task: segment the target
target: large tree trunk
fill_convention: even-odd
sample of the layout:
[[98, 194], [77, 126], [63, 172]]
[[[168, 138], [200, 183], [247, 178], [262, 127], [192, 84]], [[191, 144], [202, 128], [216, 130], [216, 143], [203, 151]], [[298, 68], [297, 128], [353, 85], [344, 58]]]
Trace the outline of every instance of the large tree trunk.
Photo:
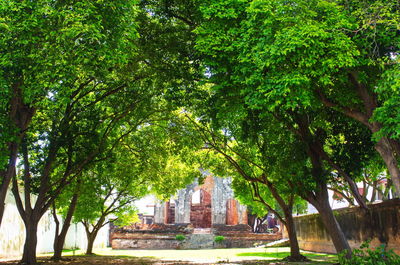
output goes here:
[[270, 191], [274, 198], [282, 209], [283, 209], [285, 220], [282, 220], [281, 216], [277, 216], [281, 219], [281, 221], [285, 226], [288, 232], [290, 248], [291, 253], [289, 257], [285, 258], [285, 260], [290, 261], [307, 261], [307, 258], [301, 255], [297, 237], [296, 230], [292, 213], [295, 196], [292, 194], [288, 200], [287, 204], [283, 198], [282, 198], [272, 182], [270, 182], [265, 176], [264, 180], [266, 185]]
[[308, 259], [307, 258], [300, 254], [300, 250], [297, 236], [296, 231], [294, 220], [292, 215], [292, 211], [288, 212], [289, 211], [284, 211], [285, 217], [285, 226], [287, 230], [289, 239], [290, 251], [290, 256], [286, 259], [289, 261], [305, 261]]
[[396, 196], [397, 198], [400, 192], [400, 171], [399, 167], [398, 162], [391, 147], [390, 142], [387, 138], [384, 137], [379, 140], [375, 146], [375, 148], [378, 152], [382, 158], [386, 165], [394, 185], [396, 192]]
[[53, 260], [58, 261], [62, 259], [62, 252], [68, 230], [70, 226], [70, 222], [66, 223], [64, 223], [62, 229], [61, 233], [59, 235], [55, 235], [54, 244], [53, 242], [54, 253], [52, 257]]
[[352, 254], [350, 246], [338, 222], [337, 221], [329, 204], [329, 200], [327, 186], [325, 183], [318, 183], [318, 187], [319, 191], [315, 192], [314, 196], [309, 196], [307, 199], [318, 211], [325, 228], [330, 236], [335, 248], [337, 253], [346, 252], [346, 257], [350, 258]]
[[[54, 245], [54, 253], [52, 259], [57, 261], [61, 260], [62, 256], [62, 252], [65, 241], [66, 236], [70, 226], [72, 218], [76, 208], [78, 197], [79, 191], [79, 187], [77, 187], [77, 189], [72, 198], [69, 206], [68, 211], [61, 230], [60, 234], [58, 234], [59, 229], [57, 228], [56, 230], [54, 242], [53, 247]], [[54, 208], [54, 217], [56, 221], [57, 217]], [[57, 224], [60, 222], [56, 222]]]
[[338, 253], [342, 253], [340, 252], [346, 251], [346, 255], [347, 257], [351, 257], [351, 249], [345, 236], [341, 228], [334, 215], [332, 210], [328, 204], [323, 206], [318, 209], [322, 221], [329, 234], [331, 235], [331, 238], [337, 252]]
[[322, 158], [314, 146], [319, 144], [318, 139], [315, 143], [310, 135], [308, 126], [304, 126], [304, 123], [299, 123], [300, 131], [303, 137], [304, 142], [309, 146], [306, 151], [311, 161], [312, 167], [311, 174], [316, 184], [315, 190], [306, 192], [305, 199], [313, 205], [318, 211], [322, 221], [331, 238], [337, 252], [337, 253], [346, 252], [346, 257], [349, 258], [352, 256], [352, 251], [344, 234], [334, 215], [329, 203], [329, 198], [326, 177], [323, 168]]
[[38, 223], [40, 218], [36, 218], [36, 216], [32, 216], [32, 217], [28, 219], [25, 223], [26, 232], [26, 236], [21, 264], [32, 265], [36, 265], [37, 263], [36, 258], [37, 236], [37, 231]]
[[23, 101], [23, 97], [21, 88], [21, 84], [17, 82], [12, 87], [12, 96], [10, 101], [9, 116], [11, 126], [17, 128], [17, 134], [15, 138], [11, 142], [7, 143], [9, 152], [9, 161], [6, 169], [1, 171], [0, 172], [1, 182], [0, 189], [0, 226], [4, 215], [5, 203], [5, 199], [10, 182], [15, 172], [15, 168], [18, 152], [19, 144], [21, 140], [24, 136], [27, 129], [31, 121], [35, 111], [35, 109], [27, 105]]
[[86, 255], [93, 255], [93, 250], [94, 242], [96, 238], [97, 234], [98, 231], [94, 230], [92, 232], [88, 234], [87, 232], [87, 238], [88, 242], [86, 251]]

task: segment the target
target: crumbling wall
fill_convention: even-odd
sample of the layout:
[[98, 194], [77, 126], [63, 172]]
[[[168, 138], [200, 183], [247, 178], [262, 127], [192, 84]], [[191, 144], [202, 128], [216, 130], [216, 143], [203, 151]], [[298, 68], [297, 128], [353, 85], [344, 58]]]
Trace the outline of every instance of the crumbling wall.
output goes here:
[[[184, 189], [179, 190], [173, 204], [166, 202], [157, 202], [154, 211], [154, 222], [157, 224], [183, 224], [192, 223], [194, 227], [203, 228], [209, 228], [213, 224], [226, 224], [230, 225], [247, 224], [247, 210], [245, 206], [239, 204], [234, 198], [233, 190], [231, 188], [231, 178], [221, 178], [210, 175], [206, 177], [204, 184], [199, 187], [197, 182], [189, 185]], [[192, 196], [195, 191], [201, 189], [201, 204], [192, 205]]]
[[[368, 214], [356, 207], [334, 210], [334, 213], [349, 243], [352, 248], [359, 247], [361, 243], [367, 240], [371, 240], [371, 247], [376, 247], [382, 244], [386, 245], [388, 249], [393, 249], [396, 253], [400, 254], [400, 232], [399, 228], [400, 222], [400, 199], [396, 199], [380, 203], [369, 205], [370, 210]], [[336, 253], [330, 237], [323, 225], [321, 220], [318, 214], [313, 214], [297, 217], [295, 217], [295, 223], [300, 247], [305, 250], [321, 252]]]
[[157, 224], [164, 224], [165, 220], [165, 202], [159, 201], [157, 201], [154, 207], [154, 223]]
[[190, 223], [192, 224], [194, 228], [210, 228], [211, 226], [211, 218], [212, 214], [211, 209], [211, 195], [206, 191], [202, 189], [200, 191], [200, 204], [193, 204], [191, 207]]
[[227, 205], [227, 201], [233, 197], [233, 191], [231, 187], [232, 178], [222, 178], [214, 177], [214, 185], [212, 195], [212, 224], [226, 224]]
[[189, 185], [184, 189], [179, 190], [178, 193], [177, 199], [175, 201], [175, 223], [179, 224], [190, 223], [190, 222], [191, 201], [194, 190], [198, 183], [194, 183]]
[[[152, 225], [151, 230], [138, 230], [122, 228], [116, 229], [111, 232], [111, 244], [113, 249], [173, 249], [177, 248], [182, 249], [220, 248], [231, 248], [252, 247], [256, 245], [263, 244], [281, 239], [282, 237], [280, 233], [276, 234], [257, 234], [251, 233], [251, 228], [247, 225], [237, 225], [233, 226], [221, 225], [214, 225], [211, 230], [211, 233], [199, 234], [193, 233], [193, 229], [190, 224], [172, 225], [165, 225]], [[219, 243], [213, 242], [216, 235], [222, 235], [225, 239]], [[186, 240], [180, 241], [176, 240], [175, 237], [177, 234], [184, 235]]]

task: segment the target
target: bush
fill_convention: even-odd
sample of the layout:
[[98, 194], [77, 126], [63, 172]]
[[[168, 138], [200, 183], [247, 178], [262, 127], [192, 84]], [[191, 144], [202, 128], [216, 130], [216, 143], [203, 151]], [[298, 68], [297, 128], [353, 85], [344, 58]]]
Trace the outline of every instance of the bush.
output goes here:
[[186, 239], [187, 238], [183, 235], [179, 234], [175, 236], [175, 239], [179, 241], [182, 241]]
[[341, 265], [389, 265], [400, 264], [400, 256], [394, 253], [393, 250], [386, 250], [384, 243], [375, 249], [370, 249], [369, 246], [370, 241], [366, 241], [361, 245], [359, 249], [354, 249], [353, 254], [351, 259], [346, 259], [344, 253], [339, 254], [339, 261]]
[[215, 242], [218, 243], [222, 243], [225, 239], [225, 237], [223, 236], [216, 236], [214, 239]]

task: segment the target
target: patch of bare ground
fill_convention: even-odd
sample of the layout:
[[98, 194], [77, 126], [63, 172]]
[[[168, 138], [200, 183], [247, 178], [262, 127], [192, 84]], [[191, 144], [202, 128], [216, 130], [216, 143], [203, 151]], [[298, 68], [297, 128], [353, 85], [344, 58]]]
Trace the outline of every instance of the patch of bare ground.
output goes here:
[[[225, 261], [227, 262], [222, 261], [217, 263], [200, 263], [185, 261], [177, 261], [159, 260], [151, 258], [142, 258], [119, 256], [87, 256], [68, 258], [58, 262], [54, 261], [49, 258], [38, 258], [38, 265], [176, 265], [190, 264], [201, 265], [252, 265], [256, 264], [265, 265], [276, 265], [287, 264], [285, 263], [276, 262], [256, 261], [234, 262]], [[0, 262], [0, 265], [19, 265], [19, 261], [15, 260], [16, 261], [6, 261]]]
[[[256, 264], [265, 265], [279, 265], [286, 264], [288, 263], [257, 261], [233, 262], [225, 261], [227, 262], [222, 261], [217, 263], [200, 263], [185, 261], [172, 261], [160, 260], [149, 258], [142, 258], [118, 256], [83, 256], [81, 257], [76, 257], [65, 259], [61, 261], [56, 262], [48, 258], [42, 258], [38, 259], [38, 264], [41, 265], [176, 265], [192, 264], [199, 265], [252, 265]], [[8, 261], [6, 262], [0, 262], [0, 265], [19, 265], [19, 261]]]

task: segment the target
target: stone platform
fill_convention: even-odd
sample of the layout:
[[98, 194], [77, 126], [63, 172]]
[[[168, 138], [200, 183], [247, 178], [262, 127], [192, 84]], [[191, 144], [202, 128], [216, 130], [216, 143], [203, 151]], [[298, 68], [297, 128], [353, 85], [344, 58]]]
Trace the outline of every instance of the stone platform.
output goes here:
[[[256, 234], [251, 232], [251, 228], [247, 225], [215, 225], [210, 228], [204, 228], [202, 229], [194, 228], [189, 224], [156, 224], [151, 226], [146, 230], [130, 229], [129, 227], [113, 229], [110, 236], [112, 249], [193, 249], [216, 248], [236, 248], [253, 247], [256, 245], [264, 244], [282, 239], [282, 233], [270, 234]], [[214, 240], [216, 236], [224, 236], [224, 241], [216, 243]], [[181, 241], [176, 239], [176, 235], [182, 235], [186, 238]]]

